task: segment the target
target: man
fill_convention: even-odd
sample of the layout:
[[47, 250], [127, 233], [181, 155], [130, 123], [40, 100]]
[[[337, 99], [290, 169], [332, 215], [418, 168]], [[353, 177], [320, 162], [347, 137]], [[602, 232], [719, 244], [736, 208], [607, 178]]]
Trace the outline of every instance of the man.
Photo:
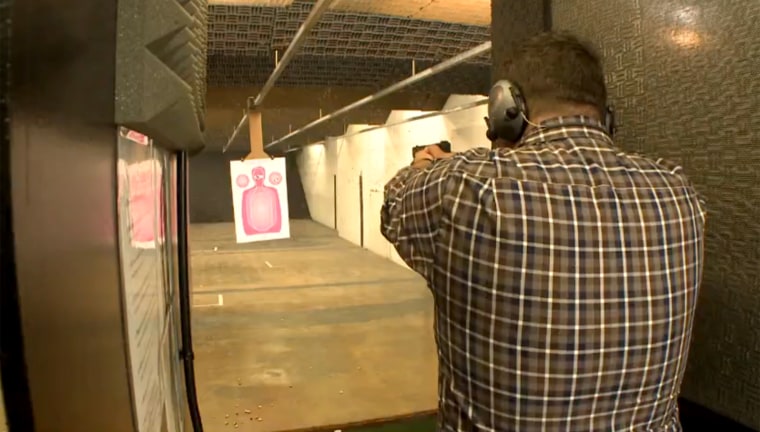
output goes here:
[[410, 267], [425, 277], [434, 295], [439, 363], [439, 429], [446, 431], [680, 431], [677, 401], [688, 352], [703, 261], [704, 214], [695, 190], [677, 165], [626, 154], [616, 148], [603, 120], [607, 100], [604, 77], [598, 56], [572, 36], [547, 33], [530, 39], [516, 49], [506, 67], [506, 78], [520, 88], [527, 109], [508, 113], [515, 122], [523, 115], [526, 127], [516, 142], [492, 135], [494, 147], [449, 155], [433, 145], [422, 151], [386, 185], [381, 230]]

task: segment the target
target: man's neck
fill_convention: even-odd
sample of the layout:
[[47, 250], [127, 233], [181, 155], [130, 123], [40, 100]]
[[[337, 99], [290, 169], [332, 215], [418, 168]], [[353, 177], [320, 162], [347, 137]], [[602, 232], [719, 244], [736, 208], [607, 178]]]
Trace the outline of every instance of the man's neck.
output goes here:
[[[527, 127], [523, 135], [535, 130], [543, 122], [561, 117], [584, 116], [598, 120], [600, 117], [598, 110], [591, 106], [576, 105], [560, 106], [555, 106], [551, 109], [540, 109], [534, 114], [530, 115]], [[519, 144], [515, 142], [510, 142], [499, 138], [492, 142], [492, 149], [505, 148], [513, 148]]]
[[573, 105], [569, 106], [554, 107], [553, 109], [539, 110], [534, 114], [530, 115], [529, 122], [526, 132], [536, 129], [536, 127], [545, 121], [561, 117], [584, 116], [598, 120], [599, 120], [600, 115], [597, 109], [591, 106], [579, 105]]

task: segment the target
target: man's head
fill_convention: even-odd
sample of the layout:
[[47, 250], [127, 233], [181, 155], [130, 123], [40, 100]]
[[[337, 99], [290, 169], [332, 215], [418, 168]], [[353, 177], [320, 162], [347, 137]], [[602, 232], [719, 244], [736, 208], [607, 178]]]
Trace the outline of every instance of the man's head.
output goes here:
[[529, 120], [534, 124], [551, 117], [566, 115], [586, 115], [603, 120], [607, 102], [607, 94], [603, 70], [599, 57], [586, 43], [571, 35], [563, 33], [543, 33], [526, 40], [514, 47], [509, 54], [503, 66], [504, 77], [519, 87], [526, 101]]

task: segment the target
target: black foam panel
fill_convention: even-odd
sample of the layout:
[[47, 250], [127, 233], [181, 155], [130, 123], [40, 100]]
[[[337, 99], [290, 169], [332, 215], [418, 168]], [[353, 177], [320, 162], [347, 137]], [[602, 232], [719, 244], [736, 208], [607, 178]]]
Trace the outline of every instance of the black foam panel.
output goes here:
[[117, 123], [139, 131], [152, 137], [158, 145], [174, 150], [200, 151], [204, 145], [204, 125], [206, 82], [207, 32], [207, 0], [121, 0], [118, 4], [118, 32], [117, 39], [115, 119]]
[[[294, 60], [285, 70], [277, 85], [298, 87], [331, 86], [381, 87], [385, 83], [390, 84], [412, 75], [412, 59], [417, 61], [417, 72], [425, 67], [422, 62], [435, 64], [489, 40], [489, 26], [445, 22], [331, 9], [324, 14], [306, 39]], [[281, 56], [315, 4], [313, 0], [296, 0], [284, 7], [271, 7], [247, 4], [213, 4], [209, 10], [209, 49], [213, 60], [209, 65], [210, 84], [224, 86], [256, 86], [264, 83], [274, 67], [276, 50]], [[463, 73], [456, 76], [456, 81], [445, 83], [439, 81], [433, 91], [466, 92], [468, 88], [479, 87], [482, 74], [472, 78]], [[465, 63], [487, 69], [490, 65], [490, 55], [485, 54]]]

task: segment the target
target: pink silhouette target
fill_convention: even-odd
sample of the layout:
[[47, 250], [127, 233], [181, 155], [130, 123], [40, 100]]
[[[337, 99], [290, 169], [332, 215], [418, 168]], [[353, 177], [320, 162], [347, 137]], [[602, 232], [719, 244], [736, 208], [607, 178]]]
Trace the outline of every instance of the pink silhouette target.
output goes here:
[[236, 227], [238, 242], [258, 241], [289, 237], [289, 228], [287, 218], [287, 209], [286, 186], [284, 181], [284, 160], [273, 159], [259, 160], [236, 161], [231, 163], [231, 171], [233, 182], [233, 195], [235, 199]]
[[275, 188], [264, 185], [266, 175], [266, 171], [264, 167], [255, 167], [252, 171], [254, 185], [243, 193], [242, 202], [243, 219], [242, 221], [245, 232], [248, 235], [279, 232], [281, 228], [281, 216], [279, 194]]

